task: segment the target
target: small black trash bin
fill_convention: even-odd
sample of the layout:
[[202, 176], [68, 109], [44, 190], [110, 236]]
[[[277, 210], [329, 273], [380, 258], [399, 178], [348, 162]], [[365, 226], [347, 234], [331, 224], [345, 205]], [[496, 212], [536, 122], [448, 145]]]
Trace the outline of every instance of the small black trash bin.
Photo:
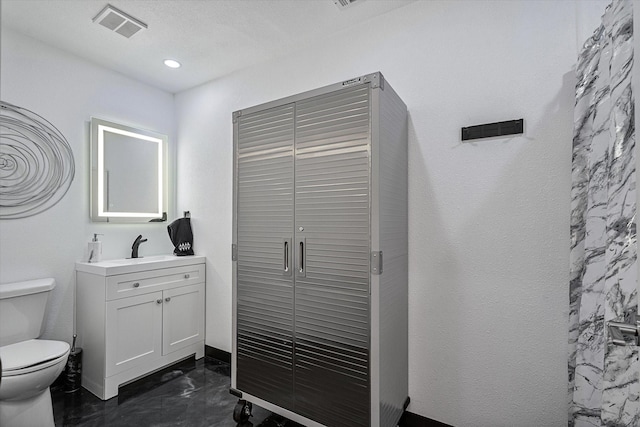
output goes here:
[[82, 348], [78, 347], [75, 347], [75, 336], [74, 339], [74, 345], [70, 351], [65, 369], [65, 374], [64, 393], [70, 393], [78, 391], [81, 387], [82, 373]]

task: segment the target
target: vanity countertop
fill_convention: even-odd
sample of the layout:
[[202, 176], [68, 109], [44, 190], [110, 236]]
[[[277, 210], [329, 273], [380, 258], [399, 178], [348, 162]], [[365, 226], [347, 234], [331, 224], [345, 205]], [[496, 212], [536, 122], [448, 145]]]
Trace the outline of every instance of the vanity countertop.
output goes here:
[[205, 257], [196, 255], [188, 256], [176, 256], [172, 254], [168, 255], [163, 255], [134, 258], [107, 260], [93, 263], [83, 262], [76, 262], [76, 270], [88, 273], [104, 276], [132, 273], [157, 269], [184, 266], [196, 264], [201, 264], [205, 262]]

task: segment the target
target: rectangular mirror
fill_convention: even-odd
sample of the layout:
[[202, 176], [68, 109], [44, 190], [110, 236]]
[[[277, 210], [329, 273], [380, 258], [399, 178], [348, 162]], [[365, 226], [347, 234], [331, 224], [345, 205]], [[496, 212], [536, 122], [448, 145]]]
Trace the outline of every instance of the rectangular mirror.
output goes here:
[[143, 130], [91, 117], [91, 217], [94, 222], [158, 222], [167, 220], [167, 136], [147, 130]]

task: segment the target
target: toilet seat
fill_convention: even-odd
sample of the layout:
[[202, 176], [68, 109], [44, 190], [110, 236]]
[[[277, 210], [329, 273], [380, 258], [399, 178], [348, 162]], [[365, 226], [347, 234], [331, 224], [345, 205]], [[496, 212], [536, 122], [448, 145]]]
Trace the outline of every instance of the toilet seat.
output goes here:
[[62, 358], [66, 358], [70, 349], [69, 344], [65, 342], [49, 340], [33, 339], [0, 347], [0, 358], [2, 361], [2, 377], [7, 377], [20, 375], [44, 369], [59, 363]]

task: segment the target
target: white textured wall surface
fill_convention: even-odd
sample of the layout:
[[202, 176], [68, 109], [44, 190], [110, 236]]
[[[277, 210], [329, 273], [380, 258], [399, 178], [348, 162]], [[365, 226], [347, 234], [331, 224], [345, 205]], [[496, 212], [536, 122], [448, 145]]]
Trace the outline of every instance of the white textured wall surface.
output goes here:
[[[145, 256], [172, 251], [165, 224], [130, 225], [92, 224], [89, 219], [89, 119], [91, 115], [152, 129], [178, 138], [178, 212], [192, 211], [196, 253], [207, 256], [207, 345], [231, 351], [231, 264], [232, 132], [230, 112], [378, 70], [382, 72], [409, 107], [410, 359], [410, 411], [456, 426], [566, 426], [566, 328], [568, 308], [568, 238], [574, 61], [579, 47], [596, 25], [607, 1], [420, 1], [343, 33], [330, 35], [315, 48], [239, 72], [178, 95], [175, 103], [170, 95], [3, 29], [0, 64], [0, 98], [37, 112], [59, 128], [73, 147], [77, 174], [67, 195], [53, 208], [35, 217], [0, 222], [0, 283], [50, 276], [57, 279], [45, 337], [70, 340], [74, 262], [80, 259], [92, 232], [104, 233], [104, 258], [127, 257], [133, 237], [142, 232], [150, 240], [140, 249]], [[524, 117], [525, 135], [462, 144], [458, 138], [462, 126]]]
[[82, 260], [86, 246], [93, 233], [103, 233], [103, 260], [130, 256], [131, 245], [137, 234], [143, 234], [149, 240], [140, 247], [140, 255], [170, 253], [173, 249], [164, 223], [132, 225], [99, 224], [90, 222], [89, 211], [89, 121], [91, 116], [153, 130], [170, 136], [170, 152], [175, 152], [174, 135], [174, 100], [172, 95], [135, 81], [3, 28], [1, 36], [0, 95], [2, 100], [33, 111], [49, 121], [60, 130], [71, 146], [75, 160], [75, 177], [65, 197], [51, 209], [30, 218], [0, 221], [0, 283], [4, 283], [46, 277], [55, 277], [57, 284], [50, 300], [45, 337], [69, 341], [72, 337], [73, 318], [74, 262]]
[[[491, 1], [419, 1], [344, 33], [332, 35], [314, 48], [239, 72], [176, 95], [178, 137], [178, 208], [193, 211], [199, 249], [207, 258], [207, 344], [231, 351], [232, 112], [251, 106], [379, 70], [405, 101], [409, 110], [409, 321], [410, 411], [456, 426], [557, 426], [566, 424], [568, 277], [568, 244], [574, 67], [579, 47], [597, 24], [607, 2]], [[517, 118], [525, 118], [525, 135], [460, 143], [460, 127]]]

